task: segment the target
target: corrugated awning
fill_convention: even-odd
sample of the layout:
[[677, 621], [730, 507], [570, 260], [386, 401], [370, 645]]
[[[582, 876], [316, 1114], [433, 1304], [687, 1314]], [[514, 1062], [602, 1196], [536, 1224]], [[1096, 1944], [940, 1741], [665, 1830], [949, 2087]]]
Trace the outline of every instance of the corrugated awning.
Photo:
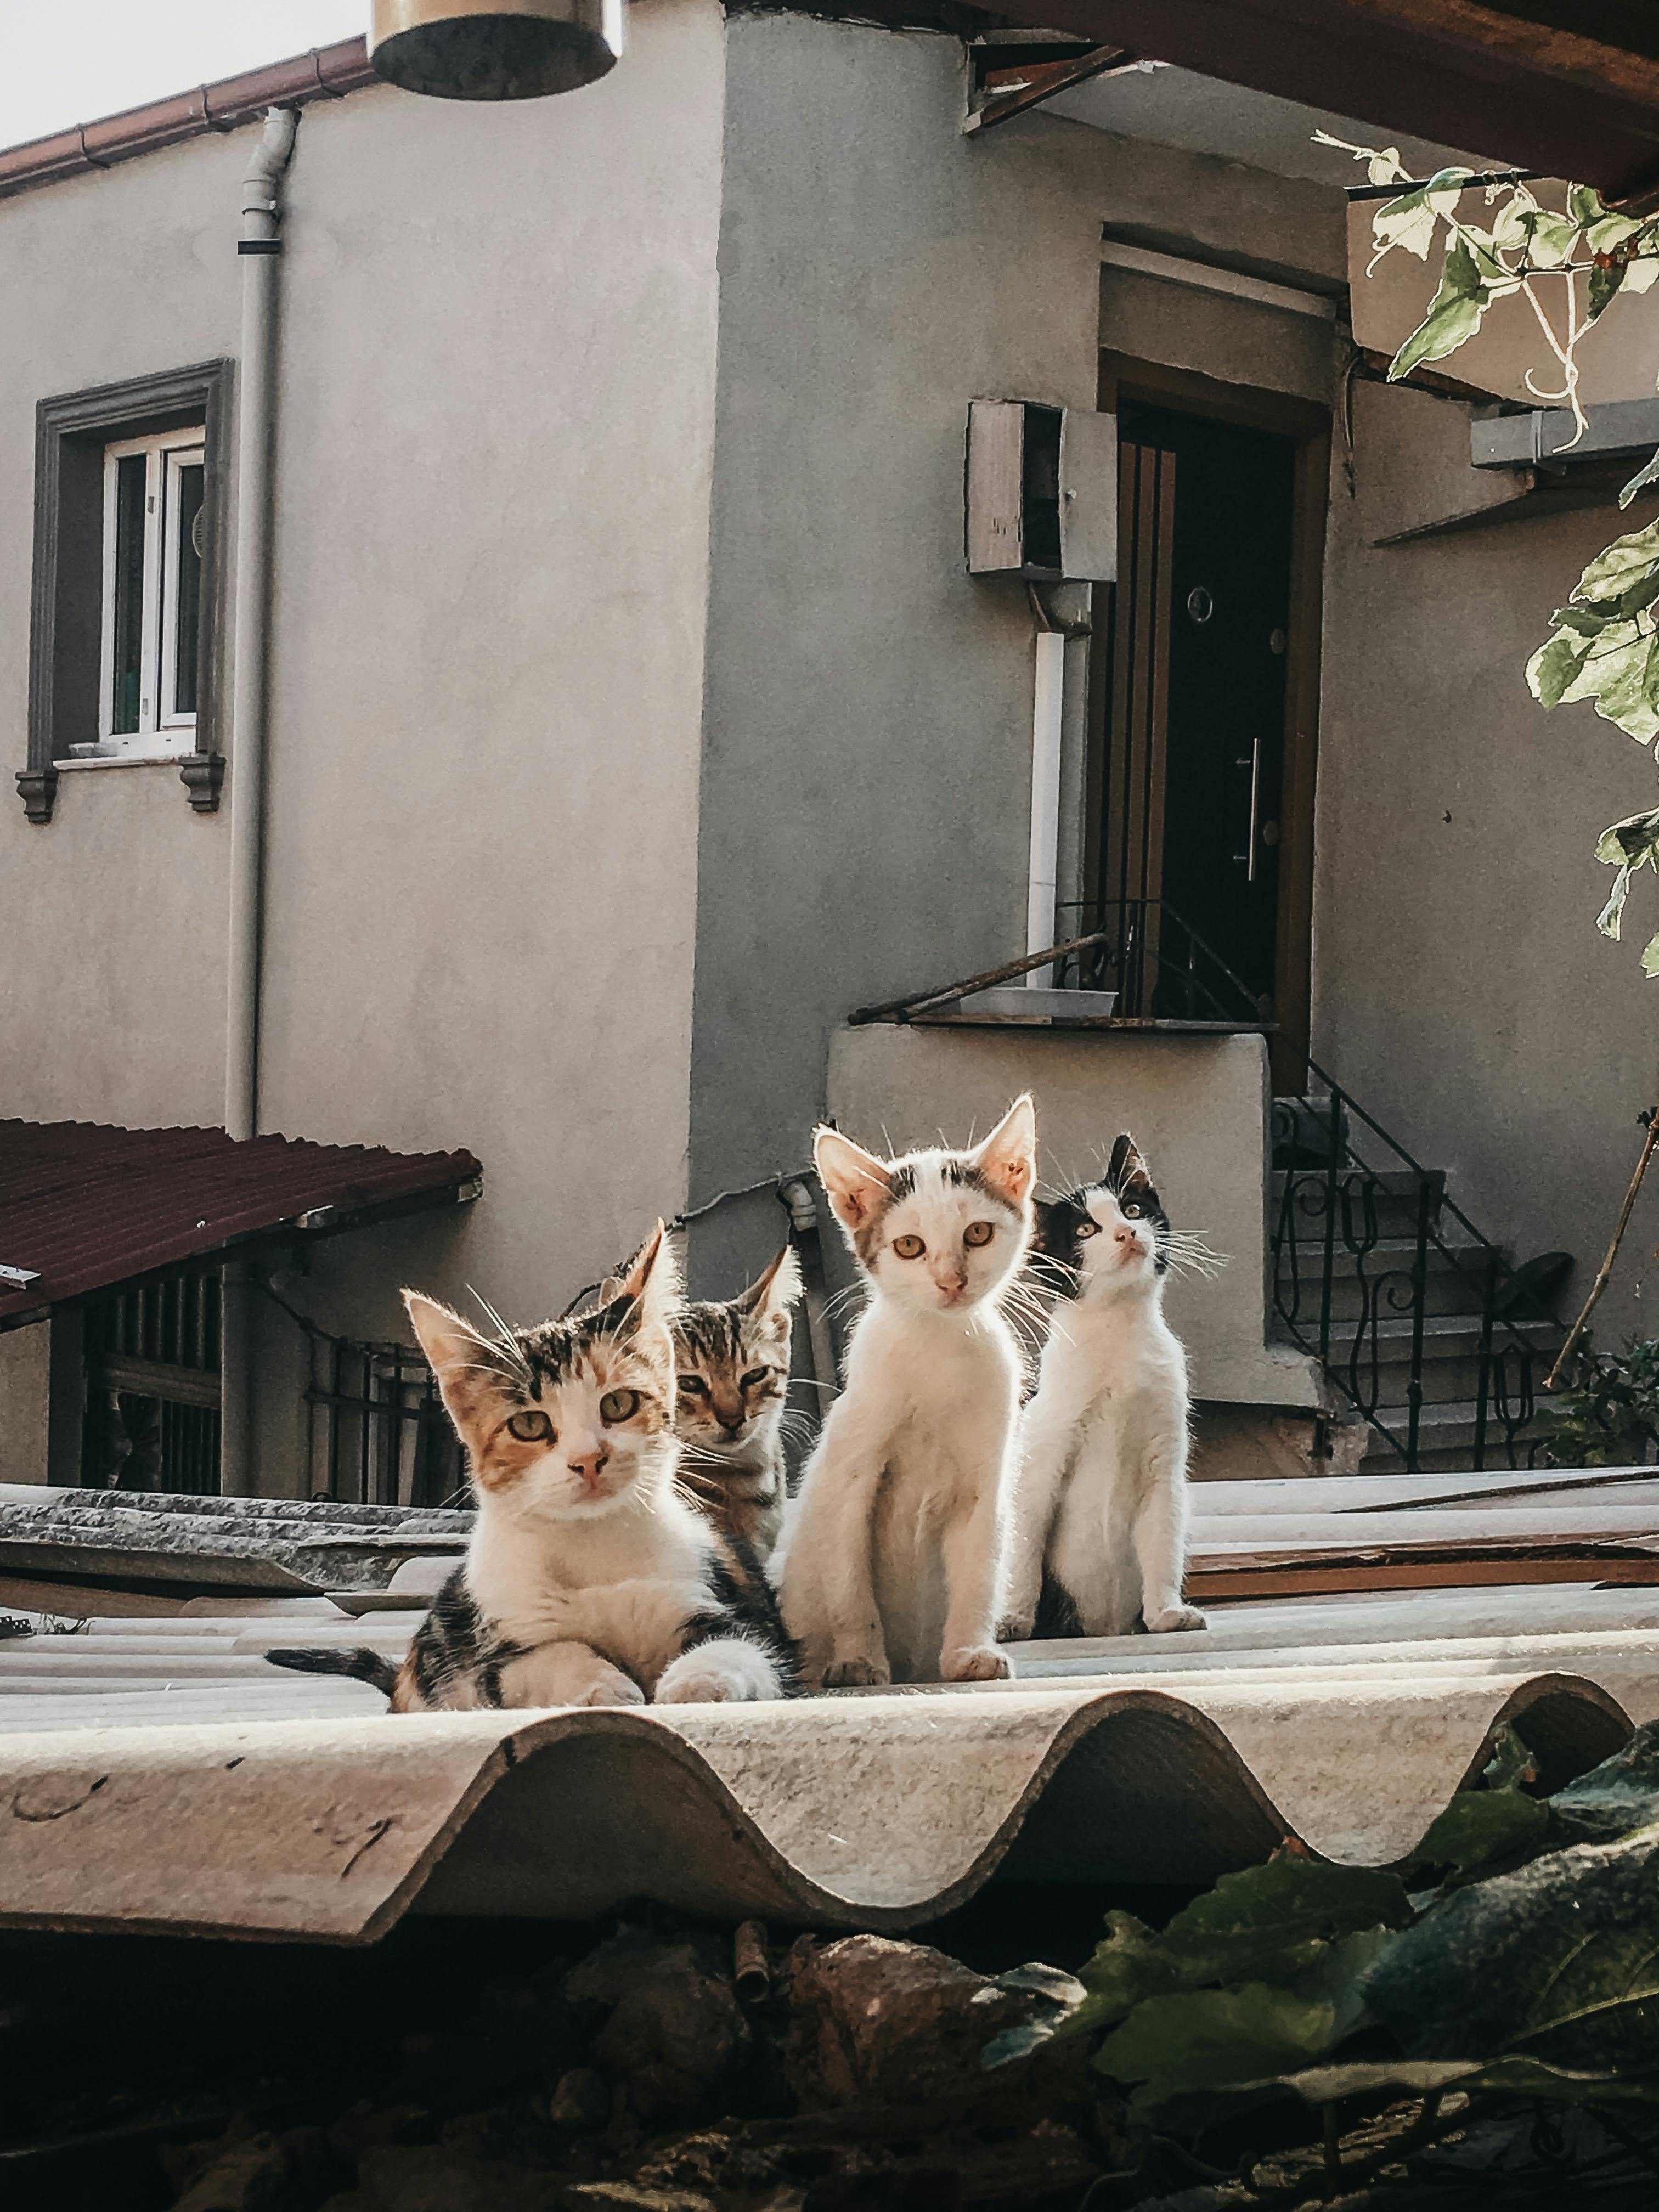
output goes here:
[[285, 1225], [327, 1231], [476, 1195], [483, 1170], [469, 1151], [403, 1155], [379, 1148], [323, 1145], [273, 1134], [237, 1142], [221, 1129], [190, 1127], [140, 1130], [81, 1123], [0, 1121], [0, 1329], [34, 1318], [53, 1305], [210, 1254]]

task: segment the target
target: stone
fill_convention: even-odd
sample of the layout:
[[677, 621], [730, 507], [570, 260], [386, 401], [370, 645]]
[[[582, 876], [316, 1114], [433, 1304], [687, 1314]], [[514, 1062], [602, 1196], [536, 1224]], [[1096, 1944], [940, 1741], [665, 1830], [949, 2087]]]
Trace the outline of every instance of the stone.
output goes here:
[[627, 2086], [630, 2106], [644, 2118], [689, 2116], [720, 2104], [725, 2091], [752, 2049], [751, 2032], [729, 1984], [703, 1972], [689, 1947], [665, 1956], [647, 1978], [636, 1978], [613, 2008], [595, 2044], [596, 2054]]
[[276, 2134], [257, 2134], [218, 2152], [176, 2202], [174, 2212], [308, 2212], [337, 2171], [321, 2130], [307, 2127]]
[[327, 2138], [331, 2149], [344, 2164], [355, 2166], [365, 2150], [376, 2144], [415, 2142], [432, 2134], [434, 2125], [431, 2114], [422, 2106], [407, 2103], [378, 2106], [365, 2100], [357, 2103], [329, 2126]]
[[612, 2104], [611, 2093], [603, 2076], [591, 2068], [579, 2066], [561, 2075], [549, 2100], [548, 2117], [553, 2126], [584, 2132], [604, 2127], [611, 2117]]
[[560, 2212], [565, 2184], [560, 2176], [499, 2160], [477, 2157], [441, 2146], [381, 2145], [366, 2150], [359, 2165], [360, 2190], [376, 2212]]
[[784, 2063], [791, 2087], [805, 2110], [866, 2100], [888, 2106], [984, 2098], [987, 2087], [980, 2055], [994, 2035], [1029, 2016], [1037, 2000], [1026, 1994], [1004, 1990], [946, 1954], [927, 1947], [862, 1934], [822, 1945], [808, 1936], [796, 1942], [786, 1963], [792, 2019]]
[[600, 2181], [567, 2185], [562, 2202], [562, 2212], [716, 2212], [714, 2199], [701, 2192], [624, 2181]]

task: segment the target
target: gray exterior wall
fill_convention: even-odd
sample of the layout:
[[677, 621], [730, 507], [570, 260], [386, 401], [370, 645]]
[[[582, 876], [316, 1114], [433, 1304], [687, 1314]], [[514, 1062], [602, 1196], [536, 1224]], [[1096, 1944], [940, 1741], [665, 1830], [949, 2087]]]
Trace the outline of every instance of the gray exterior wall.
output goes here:
[[[1652, 770], [1632, 744], [1584, 706], [1545, 713], [1527, 694], [1522, 669], [1588, 559], [1652, 510], [1604, 508], [1377, 550], [1374, 538], [1471, 505], [1467, 409], [1423, 395], [1361, 384], [1354, 391], [1356, 496], [1334, 485], [1328, 552], [1316, 850], [1314, 1051], [1420, 1158], [1449, 1170], [1452, 1192], [1479, 1225], [1522, 1258], [1547, 1249], [1573, 1250], [1580, 1262], [1563, 1304], [1583, 1297], [1599, 1261], [1642, 1141], [1635, 1115], [1653, 1101], [1658, 987], [1642, 978], [1638, 949], [1659, 923], [1650, 878], [1638, 878], [1618, 946], [1598, 935], [1593, 921], [1612, 878], [1592, 857], [1603, 827], [1653, 801]], [[1639, 1200], [1619, 1270], [1596, 1315], [1596, 1341], [1611, 1348], [1628, 1332], [1654, 1333], [1659, 1194]]]
[[1100, 1173], [1120, 1127], [1136, 1134], [1175, 1226], [1203, 1237], [1224, 1265], [1212, 1279], [1176, 1275], [1167, 1285], [1166, 1310], [1189, 1355], [1193, 1394], [1199, 1399], [1308, 1407], [1322, 1402], [1315, 1369], [1299, 1352], [1267, 1344], [1267, 1243], [1261, 1192], [1269, 1128], [1267, 1054], [1261, 1037], [869, 1027], [842, 1031], [832, 1040], [828, 1084], [829, 1107], [851, 1137], [875, 1148], [889, 1135], [896, 1148], [936, 1142], [939, 1119], [985, 1133], [1022, 1088], [1030, 1088], [1037, 1111], [1042, 1183], [1052, 1190], [1071, 1188]]
[[[980, 137], [961, 135], [967, 88], [956, 42], [769, 14], [729, 23], [719, 382], [703, 760], [691, 1125], [693, 1199], [799, 1165], [823, 1101], [829, 1038], [848, 1009], [1014, 957], [1024, 948], [1034, 622], [1022, 584], [966, 575], [963, 551], [963, 441], [969, 400], [1000, 395], [1091, 408], [1097, 397], [1101, 224], [1190, 224], [1264, 260], [1341, 273], [1345, 236], [1340, 194], [1125, 140], [1037, 112]], [[694, 1283], [726, 1285], [776, 1247], [779, 1209], [766, 1194], [698, 1224], [692, 1241]]]
[[[699, 750], [714, 407], [724, 30], [714, 0], [647, 0], [632, 9], [627, 67], [580, 96], [490, 110], [374, 89], [306, 111], [289, 179], [281, 345], [260, 1126], [310, 1139], [476, 1151], [489, 1166], [484, 1200], [465, 1212], [319, 1250], [307, 1298], [337, 1327], [392, 1336], [400, 1276], [459, 1299], [472, 1281], [511, 1312], [541, 1316], [605, 1268], [684, 1195]], [[50, 825], [29, 826], [9, 785], [0, 807], [0, 942], [6, 945], [0, 1114], [153, 1125], [222, 1121], [228, 814], [195, 816], [172, 765], [65, 774]], [[0, 204], [0, 295], [29, 308], [0, 316], [0, 723], [13, 769], [24, 762], [34, 407], [39, 398], [238, 350], [240, 180], [252, 132], [190, 143]]]

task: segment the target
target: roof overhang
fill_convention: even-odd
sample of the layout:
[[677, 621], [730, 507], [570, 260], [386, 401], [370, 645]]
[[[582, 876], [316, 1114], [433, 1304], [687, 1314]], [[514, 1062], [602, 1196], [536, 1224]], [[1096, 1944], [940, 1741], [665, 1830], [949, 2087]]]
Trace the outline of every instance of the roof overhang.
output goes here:
[[1612, 200], [1659, 191], [1659, 18], [1622, 0], [1524, 0], [1499, 7], [1473, 0], [999, 0], [999, 18], [1073, 32], [1097, 45], [1110, 44], [1250, 88], [1376, 122], [1381, 129], [1473, 149], [1540, 172], [1593, 184]]
[[481, 1164], [469, 1151], [405, 1155], [378, 1148], [322, 1145], [273, 1134], [239, 1142], [216, 1128], [132, 1129], [80, 1123], [3, 1121], [0, 1133], [0, 1331], [42, 1318], [54, 1306], [198, 1261], [270, 1234], [329, 1234], [476, 1197], [481, 1188]]

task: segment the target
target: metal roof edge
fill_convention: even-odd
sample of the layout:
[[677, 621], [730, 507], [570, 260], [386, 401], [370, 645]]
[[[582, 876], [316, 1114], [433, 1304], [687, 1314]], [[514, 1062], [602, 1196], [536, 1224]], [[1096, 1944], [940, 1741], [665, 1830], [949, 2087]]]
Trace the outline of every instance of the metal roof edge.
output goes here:
[[0, 199], [210, 133], [223, 133], [256, 119], [270, 106], [303, 106], [321, 99], [337, 99], [380, 82], [369, 63], [365, 39], [360, 36], [212, 82], [0, 152]]

